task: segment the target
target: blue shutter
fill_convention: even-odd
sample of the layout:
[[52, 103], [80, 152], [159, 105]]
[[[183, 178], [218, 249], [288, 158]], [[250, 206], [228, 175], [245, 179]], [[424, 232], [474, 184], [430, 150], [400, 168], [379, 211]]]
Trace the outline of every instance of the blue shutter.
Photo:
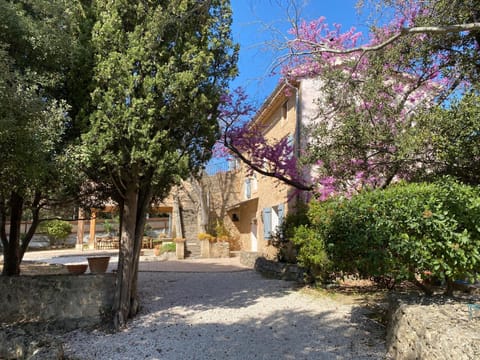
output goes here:
[[287, 140], [287, 144], [290, 148], [291, 146], [291, 154], [289, 154], [289, 158], [292, 158], [295, 154], [295, 149], [294, 138], [292, 134], [289, 134]]
[[272, 226], [271, 227], [272, 221], [272, 209], [270, 208], [264, 208], [263, 211], [263, 221], [264, 235], [264, 239], [267, 240], [271, 238]]
[[251, 182], [249, 178], [245, 180], [245, 197], [248, 199], [252, 198], [251, 197]]
[[277, 207], [278, 221], [278, 225], [281, 226], [283, 221], [284, 215], [284, 204], [279, 204]]

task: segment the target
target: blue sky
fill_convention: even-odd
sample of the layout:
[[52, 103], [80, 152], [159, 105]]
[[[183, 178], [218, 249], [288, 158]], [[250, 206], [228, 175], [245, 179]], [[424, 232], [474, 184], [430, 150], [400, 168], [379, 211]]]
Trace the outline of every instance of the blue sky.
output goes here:
[[[233, 15], [233, 39], [241, 45], [239, 64], [240, 75], [232, 84], [232, 88], [239, 86], [246, 88], [249, 97], [258, 107], [276, 86], [278, 79], [269, 76], [271, 66], [278, 54], [268, 43], [275, 39], [281, 39], [291, 27], [288, 20], [287, 9], [278, 4], [288, 2], [288, 0], [231, 0]], [[307, 20], [316, 19], [325, 15], [327, 24], [339, 23], [346, 30], [353, 26], [361, 30], [363, 24], [358, 15], [355, 5], [357, 0], [311, 0], [302, 2], [306, 5], [302, 8], [301, 17]]]

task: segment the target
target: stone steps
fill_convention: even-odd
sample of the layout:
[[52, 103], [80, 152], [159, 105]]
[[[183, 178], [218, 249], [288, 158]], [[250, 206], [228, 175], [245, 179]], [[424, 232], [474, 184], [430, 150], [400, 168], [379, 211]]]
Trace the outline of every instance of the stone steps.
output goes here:
[[200, 245], [198, 242], [194, 241], [187, 241], [186, 244], [186, 257], [191, 258], [200, 258], [201, 256], [201, 252]]

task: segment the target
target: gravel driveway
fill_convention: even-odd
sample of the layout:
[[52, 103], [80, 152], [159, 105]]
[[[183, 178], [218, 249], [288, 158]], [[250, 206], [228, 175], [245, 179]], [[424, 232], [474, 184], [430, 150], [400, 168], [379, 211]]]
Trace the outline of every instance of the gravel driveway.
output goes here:
[[294, 289], [294, 283], [277, 280], [266, 279], [254, 271], [249, 270], [239, 272], [205, 273], [139, 272], [139, 283], [143, 307], [141, 312], [129, 325], [127, 329], [115, 334], [107, 334], [100, 331], [87, 332], [78, 330], [65, 335], [65, 352], [69, 359], [166, 359], [319, 359], [385, 359], [385, 349], [383, 329], [367, 318], [362, 308], [338, 303], [329, 298], [312, 297]]

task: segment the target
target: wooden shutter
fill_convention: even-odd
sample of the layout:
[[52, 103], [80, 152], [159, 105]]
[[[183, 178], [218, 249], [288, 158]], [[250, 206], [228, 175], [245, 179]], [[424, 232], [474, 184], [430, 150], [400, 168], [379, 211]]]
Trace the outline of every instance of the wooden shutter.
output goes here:
[[245, 195], [246, 199], [250, 199], [251, 197], [251, 179], [249, 178], [245, 180]]
[[277, 207], [278, 221], [278, 225], [281, 226], [283, 221], [284, 215], [284, 204], [279, 204]]
[[271, 234], [272, 230], [271, 226], [272, 216], [272, 209], [270, 208], [264, 208], [263, 211], [263, 223], [264, 235], [264, 239], [267, 240], [271, 238]]

